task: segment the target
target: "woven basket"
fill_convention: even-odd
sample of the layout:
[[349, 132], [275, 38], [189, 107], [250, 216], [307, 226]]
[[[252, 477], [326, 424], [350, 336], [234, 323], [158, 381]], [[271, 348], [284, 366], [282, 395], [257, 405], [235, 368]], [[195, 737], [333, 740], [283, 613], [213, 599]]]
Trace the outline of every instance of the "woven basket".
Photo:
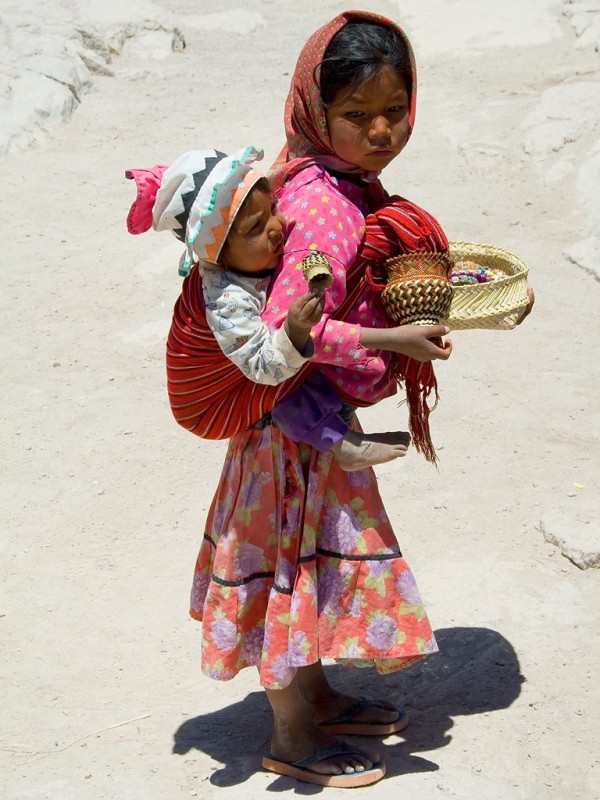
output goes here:
[[380, 295], [388, 316], [397, 324], [419, 324], [428, 325], [437, 324], [448, 315], [453, 294], [448, 275], [451, 264], [446, 253], [411, 253], [398, 256], [386, 261], [387, 284]]
[[453, 263], [464, 260], [472, 261], [481, 266], [503, 271], [507, 275], [487, 283], [452, 286], [452, 301], [444, 323], [453, 329], [489, 329], [508, 330], [514, 327], [528, 304], [527, 287], [528, 267], [521, 259], [503, 248], [491, 245], [467, 242], [451, 241], [449, 245], [449, 256]]

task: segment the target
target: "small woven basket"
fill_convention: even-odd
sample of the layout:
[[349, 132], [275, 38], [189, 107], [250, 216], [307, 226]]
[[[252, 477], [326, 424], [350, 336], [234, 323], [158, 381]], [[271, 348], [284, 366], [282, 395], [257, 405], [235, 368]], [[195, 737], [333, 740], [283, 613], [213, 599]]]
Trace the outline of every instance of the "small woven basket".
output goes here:
[[411, 253], [401, 255], [387, 260], [385, 264], [387, 282], [381, 294], [381, 299], [388, 315], [397, 325], [416, 324], [428, 325], [437, 324], [448, 315], [453, 293], [448, 277], [451, 263], [446, 253]]
[[514, 327], [528, 304], [527, 287], [528, 267], [520, 258], [505, 249], [492, 245], [458, 241], [450, 241], [449, 246], [449, 255], [452, 263], [467, 260], [475, 262], [479, 266], [501, 270], [506, 275], [487, 283], [460, 285], [452, 285], [452, 299], [447, 315], [443, 320], [451, 329], [485, 329], [508, 330]]

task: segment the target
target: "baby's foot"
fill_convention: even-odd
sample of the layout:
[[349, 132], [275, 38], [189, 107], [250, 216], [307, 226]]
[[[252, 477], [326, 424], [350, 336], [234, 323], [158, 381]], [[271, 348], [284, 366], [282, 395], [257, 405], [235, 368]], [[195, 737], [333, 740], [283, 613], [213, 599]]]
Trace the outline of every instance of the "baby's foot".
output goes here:
[[408, 448], [411, 442], [411, 436], [409, 432], [403, 431], [393, 431], [391, 432], [378, 432], [370, 434], [364, 433], [360, 434], [364, 440], [369, 441], [396, 445], [400, 444], [404, 445]]
[[[365, 434], [354, 431], [348, 430], [345, 436], [332, 447], [332, 451], [341, 469], [348, 471], [354, 471], [364, 469], [379, 464], [388, 462], [405, 455], [407, 451], [410, 436], [403, 432], [380, 434]], [[380, 435], [384, 440], [376, 439]]]

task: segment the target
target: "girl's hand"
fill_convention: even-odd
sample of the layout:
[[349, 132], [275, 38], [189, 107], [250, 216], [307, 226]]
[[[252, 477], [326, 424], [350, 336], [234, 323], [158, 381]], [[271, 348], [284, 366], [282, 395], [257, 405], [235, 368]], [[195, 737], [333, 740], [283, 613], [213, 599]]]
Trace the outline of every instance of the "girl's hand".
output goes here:
[[308, 293], [296, 299], [290, 305], [287, 319], [290, 330], [301, 332], [309, 332], [322, 318], [324, 307], [324, 296], [311, 293]]
[[421, 362], [436, 360], [446, 360], [450, 357], [452, 350], [452, 342], [448, 339], [443, 343], [440, 338], [447, 335], [451, 329], [443, 325], [422, 326], [412, 325], [404, 325], [393, 328], [384, 329], [362, 328], [360, 336], [360, 343], [370, 349], [380, 349], [392, 352], [397, 352]]
[[531, 312], [533, 308], [535, 301], [535, 297], [533, 288], [528, 288], [527, 293], [529, 301], [528, 305], [519, 319], [516, 324], [520, 325]]

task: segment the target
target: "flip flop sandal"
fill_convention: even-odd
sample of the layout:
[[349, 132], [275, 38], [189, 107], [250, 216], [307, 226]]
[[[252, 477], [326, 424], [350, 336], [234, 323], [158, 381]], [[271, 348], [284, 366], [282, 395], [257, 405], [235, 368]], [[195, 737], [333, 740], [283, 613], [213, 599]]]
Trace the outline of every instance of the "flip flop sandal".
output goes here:
[[353, 788], [372, 784], [383, 778], [386, 773], [385, 765], [380, 761], [368, 770], [341, 775], [323, 774], [314, 771], [309, 768], [319, 762], [340, 755], [359, 755], [364, 757], [364, 753], [349, 744], [342, 742], [340, 744], [317, 750], [305, 758], [290, 762], [275, 759], [270, 755], [263, 758], [262, 763], [263, 768], [283, 776], [291, 777], [300, 781], [316, 785], [343, 788]]
[[367, 699], [361, 699], [350, 706], [345, 712], [334, 718], [320, 724], [320, 727], [326, 729], [331, 735], [362, 735], [385, 736], [401, 731], [408, 725], [409, 717], [406, 711], [402, 708], [398, 709], [398, 719], [388, 723], [370, 722], [354, 719], [365, 710], [372, 707], [385, 708], [379, 702]]

